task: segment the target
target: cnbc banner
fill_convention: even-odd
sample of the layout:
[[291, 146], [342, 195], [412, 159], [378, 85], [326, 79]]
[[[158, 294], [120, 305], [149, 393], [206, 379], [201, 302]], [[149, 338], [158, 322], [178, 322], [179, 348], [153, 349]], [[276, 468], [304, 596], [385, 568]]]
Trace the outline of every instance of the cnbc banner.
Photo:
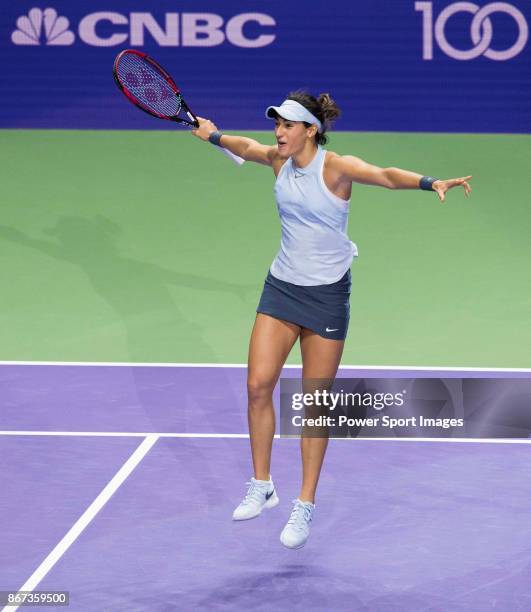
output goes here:
[[505, 2], [466, 2], [402, 0], [291, 1], [175, 0], [170, 1], [110, 0], [83, 2], [76, 0], [4, 0], [0, 9], [0, 43], [4, 69], [1, 89], [0, 128], [173, 129], [170, 125], [144, 116], [126, 104], [114, 86], [111, 69], [114, 57], [123, 48], [136, 48], [153, 56], [172, 74], [195, 113], [213, 119], [223, 129], [271, 129], [264, 115], [265, 106], [279, 104], [290, 90], [304, 88], [315, 94], [329, 91], [344, 111], [337, 130], [530, 133], [531, 129], [531, 55], [529, 37], [531, 5], [528, 0]]

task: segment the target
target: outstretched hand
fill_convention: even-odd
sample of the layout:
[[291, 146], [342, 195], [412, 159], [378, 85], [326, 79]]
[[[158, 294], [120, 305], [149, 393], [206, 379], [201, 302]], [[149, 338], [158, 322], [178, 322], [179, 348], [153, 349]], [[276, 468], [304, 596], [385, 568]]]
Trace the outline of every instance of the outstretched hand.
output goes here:
[[445, 195], [448, 190], [454, 187], [458, 186], [463, 185], [465, 191], [465, 195], [468, 197], [472, 190], [468, 182], [468, 180], [472, 178], [471, 174], [470, 176], [459, 178], [443, 180], [438, 180], [433, 183], [432, 188], [438, 195], [441, 202], [445, 202]]
[[198, 116], [199, 127], [191, 130], [191, 133], [199, 138], [204, 141], [208, 141], [209, 135], [213, 132], [217, 131], [216, 125], [211, 121], [207, 119]]

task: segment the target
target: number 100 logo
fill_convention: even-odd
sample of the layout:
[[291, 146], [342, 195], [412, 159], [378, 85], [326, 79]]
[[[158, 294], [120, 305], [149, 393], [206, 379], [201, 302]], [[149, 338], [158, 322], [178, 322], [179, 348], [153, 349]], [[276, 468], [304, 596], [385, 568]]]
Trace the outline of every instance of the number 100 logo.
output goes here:
[[[433, 36], [443, 53], [454, 59], [463, 61], [475, 59], [481, 55], [492, 60], [504, 61], [514, 58], [524, 49], [528, 39], [528, 24], [522, 12], [511, 4], [504, 2], [493, 2], [482, 7], [470, 2], [455, 2], [445, 7], [434, 21], [432, 2], [418, 1], [415, 5], [415, 10], [423, 13], [423, 60], [433, 60]], [[493, 26], [489, 15], [495, 12], [505, 13], [514, 19], [518, 28], [518, 38], [510, 48], [503, 50], [496, 50], [489, 47], [493, 36]], [[445, 33], [445, 29], [448, 19], [458, 12], [465, 12], [473, 14], [471, 24], [470, 35], [474, 46], [468, 50], [457, 49], [448, 42]]]

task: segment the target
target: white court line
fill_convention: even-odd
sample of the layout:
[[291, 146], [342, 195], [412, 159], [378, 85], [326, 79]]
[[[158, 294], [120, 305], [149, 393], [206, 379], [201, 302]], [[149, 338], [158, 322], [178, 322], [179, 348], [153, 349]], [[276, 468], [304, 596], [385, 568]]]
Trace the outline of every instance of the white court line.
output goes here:
[[[159, 437], [155, 434], [148, 434], [143, 441], [82, 515], [24, 584], [20, 587], [19, 591], [33, 591], [51, 569], [98, 513], [154, 445]], [[5, 606], [2, 612], [15, 612], [19, 606]]]
[[[98, 432], [46, 431], [27, 431], [5, 430], [0, 432], [0, 436], [63, 436], [96, 437], [142, 437], [146, 438], [152, 436], [156, 438], [191, 438], [248, 439], [250, 434], [240, 433], [220, 433], [160, 432], [155, 433], [143, 432]], [[332, 438], [332, 440], [349, 440], [354, 441], [361, 440], [365, 441], [432, 442], [459, 443], [459, 442], [476, 443], [509, 444], [531, 444], [531, 439], [509, 438], [487, 438], [483, 439], [471, 438], [439, 438], [405, 437], [395, 438], [387, 437], [357, 437], [355, 438]], [[275, 439], [299, 439], [299, 436], [281, 438], [280, 434], [274, 434]]]
[[197, 438], [248, 438], [250, 434], [240, 433], [227, 433], [223, 434], [215, 433], [204, 433], [172, 432], [165, 433], [151, 432], [107, 432], [73, 431], [43, 431], [21, 430], [5, 430], [0, 432], [0, 435], [11, 436], [72, 436], [107, 437], [145, 437], [149, 436], [164, 437]]
[[[39, 361], [0, 361], [0, 365], [73, 366], [80, 366], [95, 367], [99, 366], [112, 367], [153, 367], [182, 368], [247, 368], [247, 364], [231, 363], [151, 363], [129, 362], [71, 362]], [[514, 372], [531, 373], [531, 369], [521, 368], [490, 368], [458, 367], [436, 366], [397, 366], [351, 365], [340, 365], [339, 370], [402, 370], [407, 371], [411, 370], [424, 371], [459, 371], [482, 372]], [[302, 365], [289, 365], [284, 365], [284, 369], [301, 369]]]

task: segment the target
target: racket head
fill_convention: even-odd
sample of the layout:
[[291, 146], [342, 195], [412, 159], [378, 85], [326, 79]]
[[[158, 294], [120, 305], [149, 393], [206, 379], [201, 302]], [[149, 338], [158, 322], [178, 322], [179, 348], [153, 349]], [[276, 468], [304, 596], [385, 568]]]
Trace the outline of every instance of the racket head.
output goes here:
[[[125, 49], [118, 54], [113, 65], [113, 76], [118, 87], [130, 102], [145, 112], [155, 117], [186, 124], [195, 127], [200, 127], [197, 119], [184, 101], [182, 94], [170, 75], [155, 60], [144, 53], [133, 49]], [[188, 117], [179, 116], [182, 110]]]

